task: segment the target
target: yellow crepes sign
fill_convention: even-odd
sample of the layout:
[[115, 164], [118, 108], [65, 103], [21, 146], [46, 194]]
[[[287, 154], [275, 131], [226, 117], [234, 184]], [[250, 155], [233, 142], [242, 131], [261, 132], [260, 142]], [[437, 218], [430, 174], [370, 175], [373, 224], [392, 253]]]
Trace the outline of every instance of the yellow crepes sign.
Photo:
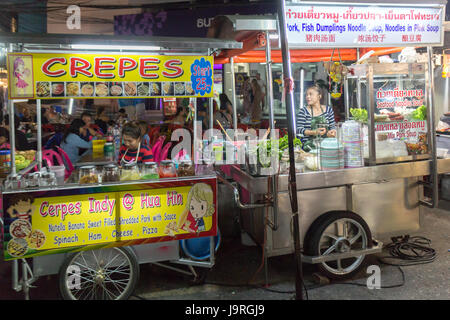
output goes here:
[[160, 55], [150, 56], [129, 54], [125, 55], [62, 53], [9, 53], [8, 60], [9, 99], [26, 98], [60, 99], [69, 98], [138, 98], [161, 97], [213, 97], [213, 58], [208, 56], [170, 56]]

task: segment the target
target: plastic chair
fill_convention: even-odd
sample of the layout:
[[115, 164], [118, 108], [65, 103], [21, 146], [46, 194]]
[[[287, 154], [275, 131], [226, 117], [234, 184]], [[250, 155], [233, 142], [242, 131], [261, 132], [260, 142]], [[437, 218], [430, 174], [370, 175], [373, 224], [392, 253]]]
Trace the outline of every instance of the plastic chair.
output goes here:
[[62, 148], [58, 147], [56, 147], [57, 151], [61, 156], [63, 158], [64, 164], [66, 168], [65, 175], [65, 179], [67, 179], [75, 169], [70, 159], [67, 154]]
[[172, 144], [172, 142], [169, 142], [165, 144], [160, 153], [159, 156], [158, 162], [163, 161], [161, 160], [166, 160], [168, 155], [169, 150]]
[[165, 139], [165, 136], [160, 136], [156, 141], [152, 148], [152, 153], [154, 156], [159, 148], [159, 151], [162, 147], [162, 145]]

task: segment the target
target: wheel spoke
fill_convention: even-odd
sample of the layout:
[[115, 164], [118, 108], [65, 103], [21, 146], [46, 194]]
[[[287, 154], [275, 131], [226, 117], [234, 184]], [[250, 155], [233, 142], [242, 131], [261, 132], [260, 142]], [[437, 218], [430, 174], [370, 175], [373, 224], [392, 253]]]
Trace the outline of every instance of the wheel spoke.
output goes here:
[[334, 251], [336, 248], [336, 244], [335, 244], [331, 246], [323, 253], [321, 254], [323, 255], [327, 255]]
[[358, 232], [354, 237], [349, 240], [350, 244], [353, 245], [356, 241], [357, 240], [361, 237], [362, 237], [362, 233], [361, 230], [358, 230]]
[[340, 272], [342, 269], [341, 259], [338, 259], [337, 262], [337, 268]]
[[334, 240], [338, 240], [339, 237], [331, 233], [324, 233], [323, 236], [324, 236], [334, 239]]

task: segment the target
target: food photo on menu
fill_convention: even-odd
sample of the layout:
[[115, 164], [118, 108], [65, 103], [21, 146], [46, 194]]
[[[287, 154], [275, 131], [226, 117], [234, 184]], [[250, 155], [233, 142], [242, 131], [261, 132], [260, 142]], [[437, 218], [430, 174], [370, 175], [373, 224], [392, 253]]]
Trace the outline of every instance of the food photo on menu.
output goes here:
[[52, 82], [52, 93], [51, 91], [52, 97], [63, 97], [65, 92], [64, 91], [64, 82]]
[[108, 84], [104, 82], [96, 82], [95, 93], [96, 96], [99, 97], [104, 97], [108, 96], [109, 91], [108, 86]]
[[123, 90], [122, 83], [120, 82], [111, 82], [110, 85], [110, 95], [113, 96], [122, 96], [123, 94]]
[[192, 87], [192, 83], [190, 82], [186, 82], [185, 86], [186, 94], [187, 95], [194, 95], [194, 91]]
[[66, 85], [66, 96], [71, 97], [76, 97], [80, 95], [80, 84], [77, 82], [67, 82]]
[[37, 82], [36, 88], [37, 97], [49, 97], [50, 95], [50, 83], [48, 82]]
[[81, 85], [81, 95], [85, 97], [92, 97], [94, 94], [94, 82], [82, 82]]
[[138, 83], [137, 90], [137, 95], [143, 97], [149, 96], [149, 83], [145, 82], [140, 82], [142, 83]]
[[174, 93], [174, 86], [172, 82], [164, 82], [163, 85], [163, 95], [167, 96], [168, 95], [173, 95]]
[[151, 90], [151, 95], [154, 96], [160, 96], [161, 94], [161, 83], [159, 82], [152, 82], [150, 86]]
[[137, 92], [136, 82], [125, 82], [124, 85], [125, 95], [128, 96], [136, 96]]
[[176, 82], [174, 86], [175, 90], [173, 91], [175, 91], [175, 95], [176, 95], [180, 96], [185, 95], [185, 83], [183, 82]]

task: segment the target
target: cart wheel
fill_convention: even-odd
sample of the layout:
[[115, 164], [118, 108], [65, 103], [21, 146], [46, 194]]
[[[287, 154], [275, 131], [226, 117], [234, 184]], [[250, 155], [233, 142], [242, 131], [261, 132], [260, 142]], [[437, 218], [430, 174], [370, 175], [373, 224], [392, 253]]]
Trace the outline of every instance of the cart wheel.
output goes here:
[[[365, 249], [371, 246], [370, 242], [372, 238], [370, 230], [365, 221], [357, 214], [350, 212], [329, 212], [316, 219], [309, 229], [305, 237], [305, 254], [312, 256], [321, 256], [336, 253], [344, 253], [353, 250], [358, 250]], [[319, 263], [318, 267], [323, 274], [330, 278], [340, 280], [351, 278], [359, 272], [364, 265], [366, 254], [354, 257]]]
[[60, 291], [64, 299], [69, 300], [125, 300], [129, 298], [136, 286], [139, 276], [139, 267], [136, 256], [130, 249], [125, 247], [121, 248], [108, 248], [96, 250], [83, 251], [73, 254], [66, 258], [60, 270], [59, 279]]

